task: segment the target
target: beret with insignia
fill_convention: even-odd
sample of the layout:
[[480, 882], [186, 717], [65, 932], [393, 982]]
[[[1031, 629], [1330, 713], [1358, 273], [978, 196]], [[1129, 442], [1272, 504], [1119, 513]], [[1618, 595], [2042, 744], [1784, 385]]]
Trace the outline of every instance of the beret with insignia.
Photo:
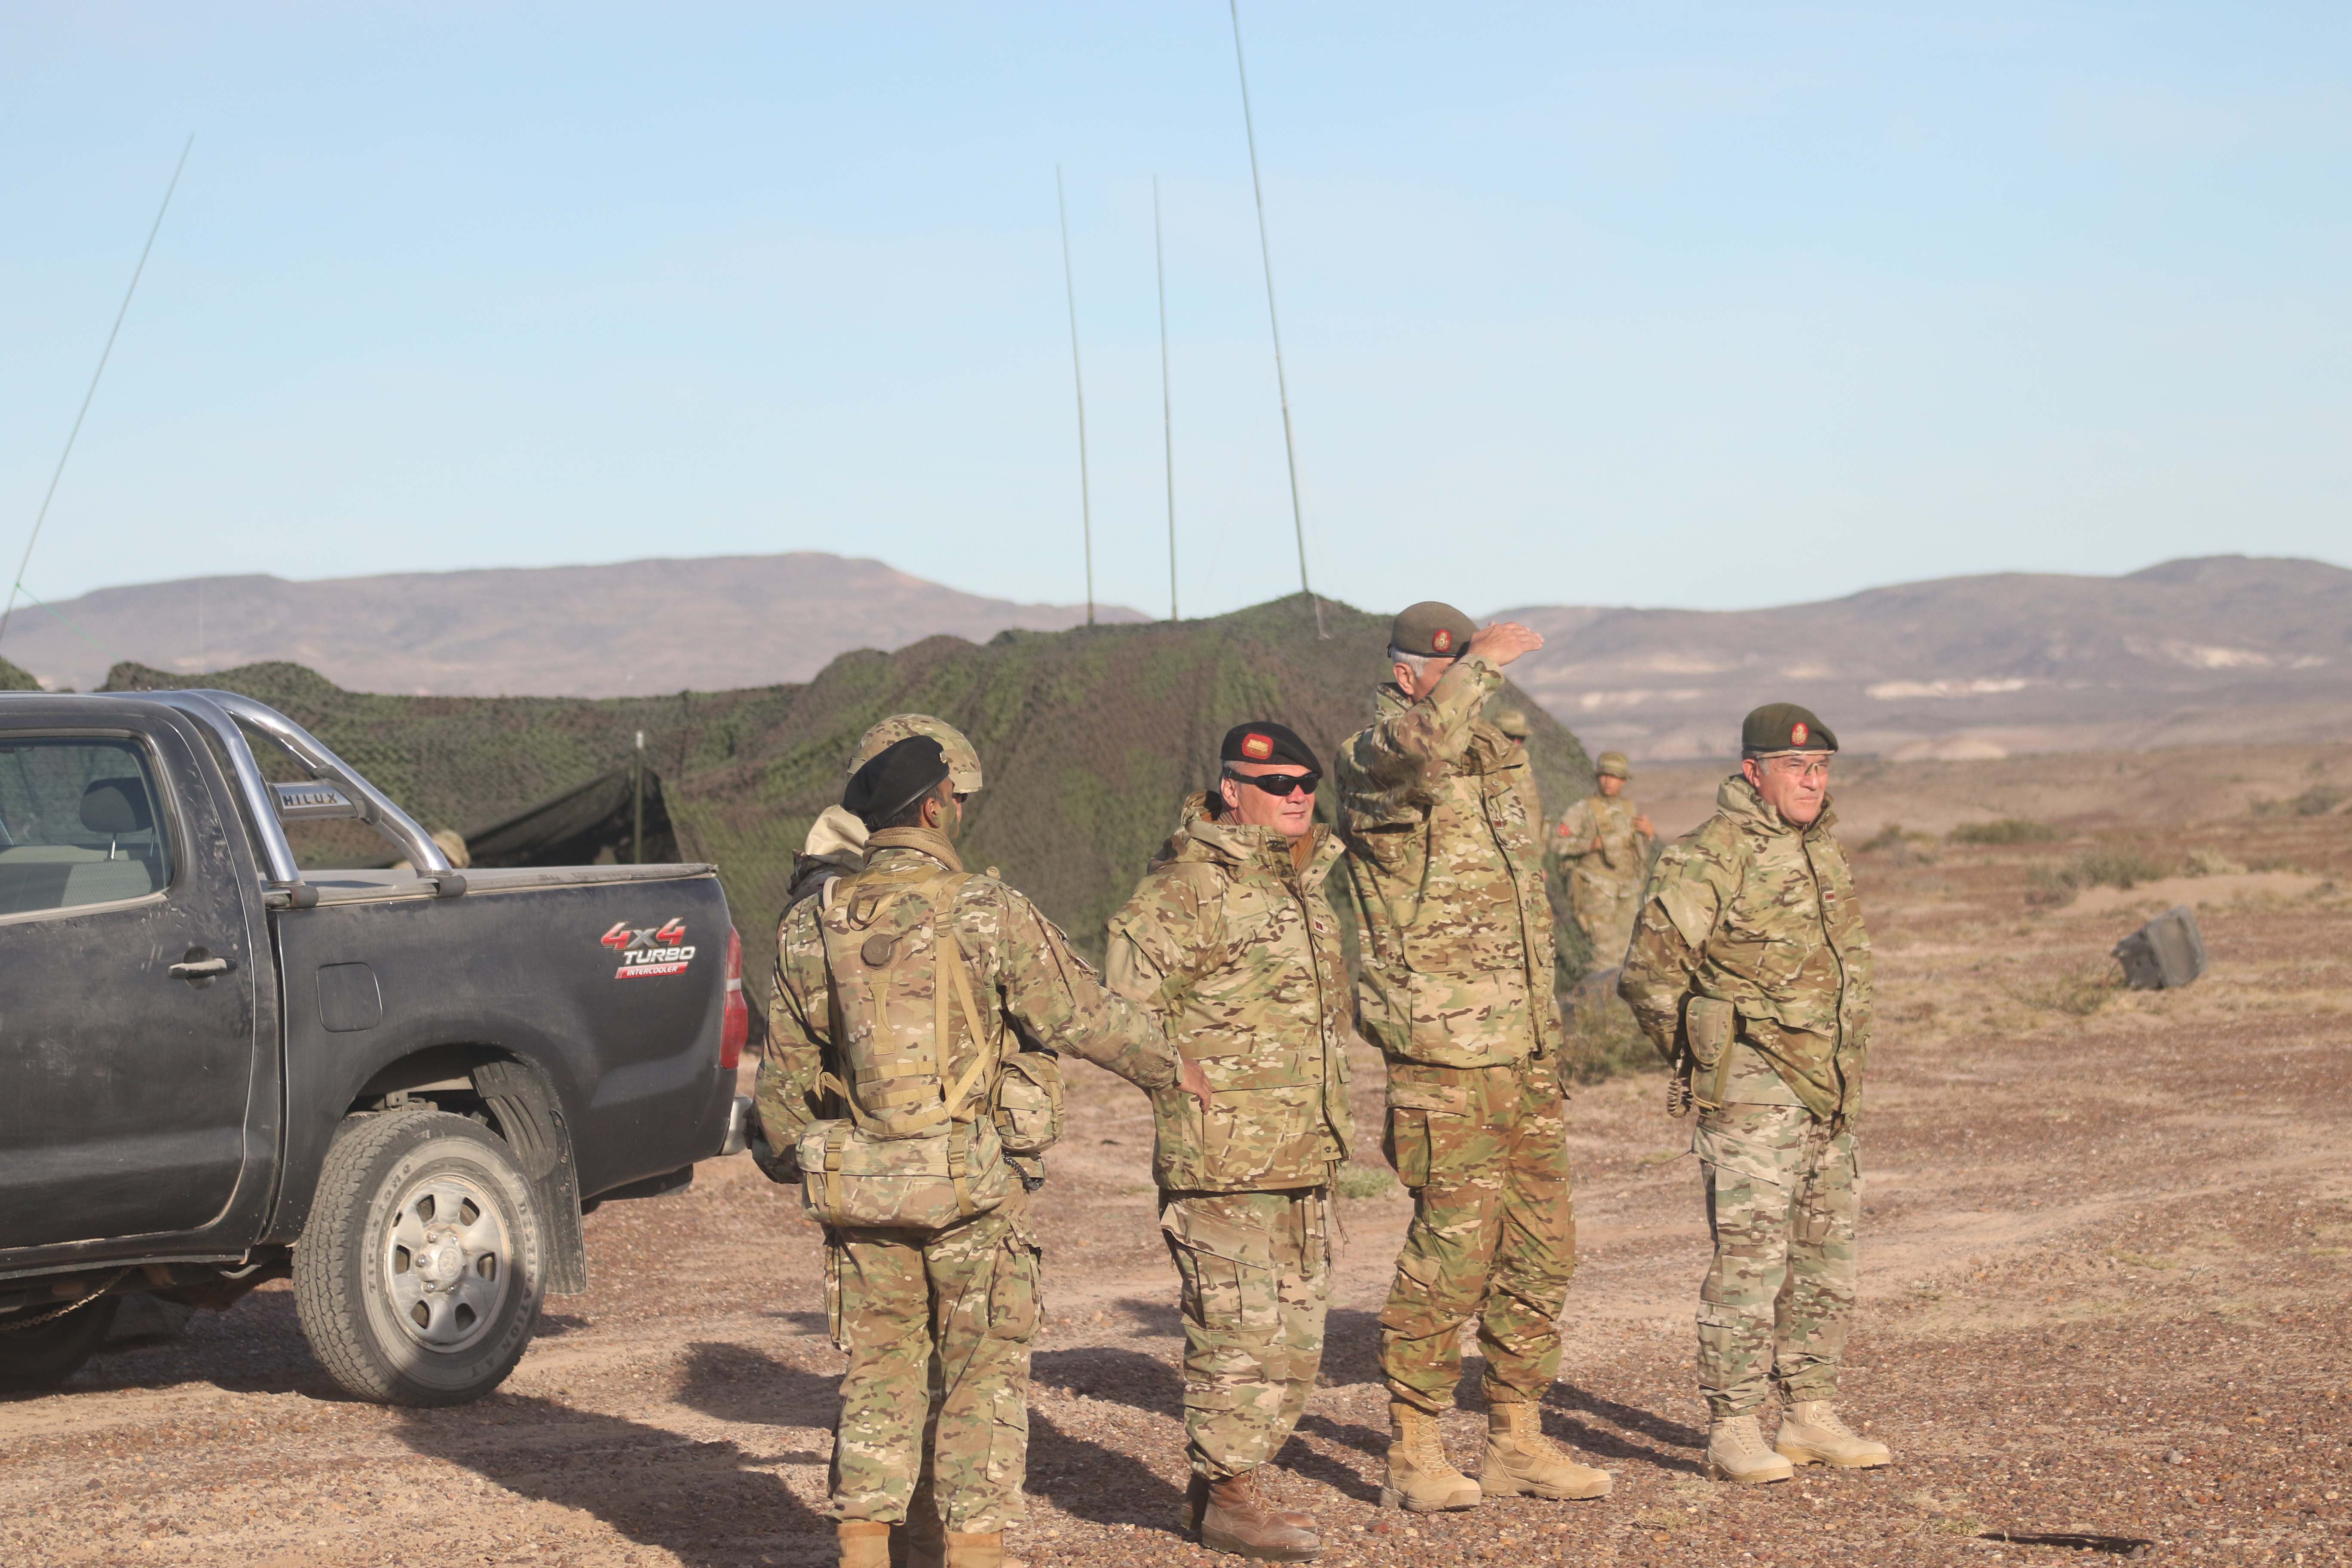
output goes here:
[[1255, 721], [1235, 726], [1225, 734], [1219, 756], [1223, 763], [1287, 763], [1321, 773], [1320, 762], [1307, 742], [1287, 727], [1269, 721]]
[[1781, 702], [1764, 705], [1749, 712], [1743, 723], [1741, 740], [1742, 752], [1751, 755], [1793, 751], [1836, 752], [1839, 746], [1834, 733], [1809, 710], [1795, 703]]
[[1468, 616], [1452, 605], [1434, 601], [1423, 601], [1412, 605], [1393, 617], [1389, 646], [1399, 652], [1431, 658], [1454, 658], [1466, 652], [1476, 628]]

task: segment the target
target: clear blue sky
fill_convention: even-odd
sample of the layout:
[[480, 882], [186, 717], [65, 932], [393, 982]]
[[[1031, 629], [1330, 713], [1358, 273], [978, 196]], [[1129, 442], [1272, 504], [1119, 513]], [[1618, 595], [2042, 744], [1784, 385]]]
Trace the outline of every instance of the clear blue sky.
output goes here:
[[[1032, 600], [1082, 596], [1076, 464], [1053, 165], [1067, 176], [1092, 443], [1098, 596], [1166, 612], [1150, 177], [1163, 181], [1184, 609], [1223, 610], [1296, 586], [1280, 434], [1226, 11], [1192, 5], [911, 8], [17, 5], [0, 26], [0, 576], [13, 566], [183, 136], [196, 147], [27, 578], [46, 598], [115, 583], [262, 570], [295, 576], [817, 548], [873, 556], [963, 588]], [[2320, 5], [2069, 5], [2023, 4], [1457, 7], [1244, 5], [1316, 584], [1374, 608], [1436, 594], [1475, 610], [1534, 602], [1758, 605], [1948, 574], [2009, 569], [2108, 572], [2223, 550], [2352, 561], [2352, 9]]]

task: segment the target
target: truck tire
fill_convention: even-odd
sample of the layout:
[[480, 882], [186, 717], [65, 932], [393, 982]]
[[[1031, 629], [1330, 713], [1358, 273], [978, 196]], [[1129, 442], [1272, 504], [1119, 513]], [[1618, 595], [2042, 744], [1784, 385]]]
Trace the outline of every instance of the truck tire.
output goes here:
[[121, 1300], [118, 1296], [102, 1296], [47, 1321], [10, 1332], [0, 1320], [0, 1391], [16, 1392], [54, 1388], [79, 1370], [104, 1341]]
[[299, 1322], [316, 1355], [342, 1388], [365, 1400], [415, 1406], [461, 1405], [492, 1391], [512, 1372], [532, 1334], [541, 1305], [545, 1220], [534, 1206], [531, 1186], [505, 1142], [471, 1120], [423, 1106], [347, 1119], [328, 1151], [305, 1231], [294, 1249], [293, 1279]]

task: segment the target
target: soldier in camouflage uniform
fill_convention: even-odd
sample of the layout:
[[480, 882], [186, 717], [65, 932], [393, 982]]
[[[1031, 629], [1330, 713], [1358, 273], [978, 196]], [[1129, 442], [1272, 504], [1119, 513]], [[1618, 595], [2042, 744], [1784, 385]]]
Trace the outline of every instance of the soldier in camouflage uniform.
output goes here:
[[[1888, 1447], [1851, 1432], [1833, 1407], [1847, 1319], [1853, 1308], [1858, 1176], [1854, 1133], [1872, 1010], [1872, 957], [1849, 866], [1834, 836], [1827, 787], [1835, 736], [1803, 707], [1776, 702], [1750, 712], [1743, 725], [1741, 770], [1720, 787], [1717, 814], [1660, 856], [1621, 977], [1620, 991], [1656, 1047], [1676, 1067], [1677, 1113], [1694, 1098], [1701, 1111], [1695, 1133], [1716, 1251], [1697, 1310], [1698, 1376], [1712, 1417], [1707, 1459], [1713, 1476], [1751, 1485], [1789, 1479], [1796, 1463], [1868, 1468], [1890, 1462]], [[1784, 1411], [1773, 1446], [1766, 1447], [1759, 1421], [1769, 1384], [1778, 1387]]]
[[1350, 1149], [1347, 1051], [1353, 1008], [1339, 928], [1324, 889], [1341, 847], [1313, 813], [1321, 766], [1311, 749], [1286, 726], [1254, 721], [1225, 735], [1218, 784], [1184, 802], [1176, 831], [1109, 928], [1108, 984], [1160, 1016], [1181, 1054], [1202, 1064], [1216, 1096], [1206, 1110], [1178, 1090], [1155, 1091], [1155, 1164], [1164, 1234], [1180, 1275], [1186, 1338], [1184, 1399], [1195, 1526], [1209, 1548], [1264, 1561], [1308, 1561], [1322, 1544], [1311, 1517], [1282, 1510], [1260, 1485], [1264, 1467], [1286, 1441], [1316, 1384], [1334, 1262], [1329, 1219], [1333, 1171]]
[[[837, 805], [826, 807], [807, 833], [803, 852], [796, 855], [786, 900], [787, 908], [818, 890], [832, 878], [865, 868], [867, 828], [853, 813]], [[976, 752], [967, 738], [942, 721], [927, 714], [899, 712], [878, 721], [864, 732], [849, 761], [845, 776], [852, 775], [889, 745], [914, 735], [927, 735], [940, 742], [950, 763], [951, 787], [958, 795], [968, 798], [983, 788], [983, 775]]]
[[[1540, 1433], [1539, 1403], [1554, 1380], [1561, 1348], [1557, 1322], [1574, 1266], [1574, 1228], [1562, 1092], [1550, 1056], [1564, 1032], [1554, 988], [1554, 937], [1539, 841], [1541, 806], [1525, 744], [1479, 716], [1504, 681], [1500, 668], [1543, 640], [1509, 622], [1477, 629], [1451, 605], [1423, 602], [1395, 617], [1389, 648], [1395, 681], [1378, 689], [1376, 721], [1344, 744], [1336, 769], [1350, 882], [1363, 931], [1360, 1017], [1388, 1059], [1387, 1153], [1416, 1206], [1382, 1321], [1382, 1369], [1391, 1394], [1392, 1436], [1383, 1502], [1418, 1510], [1475, 1507], [1486, 1493], [1564, 1499], [1604, 1496], [1612, 1478], [1570, 1459]], [[1467, 1479], [1445, 1458], [1435, 1418], [1452, 1404], [1460, 1367], [1459, 1330], [1475, 1320], [1485, 1357], [1489, 1439], [1478, 1481]]]
[[1572, 805], [1558, 825], [1554, 840], [1559, 854], [1570, 866], [1570, 910], [1591, 943], [1595, 966], [1605, 968], [1620, 964], [1631, 936], [1654, 831], [1648, 818], [1623, 792], [1630, 778], [1630, 763], [1623, 752], [1603, 752], [1596, 763], [1596, 793]]
[[[910, 1563], [928, 1568], [1003, 1568], [1003, 1531], [1023, 1516], [1029, 1348], [1039, 1321], [1039, 1250], [1024, 1193], [936, 1233], [832, 1227], [827, 1234], [828, 1304], [835, 1340], [848, 1352], [830, 1480], [844, 1568], [887, 1568], [890, 1524], [907, 1519], [921, 1458], [934, 1470], [940, 1531], [911, 1531]], [[1025, 1043], [1093, 1060], [1149, 1091], [1184, 1076], [1198, 1086], [1149, 1016], [1105, 989], [1059, 931], [1024, 896], [990, 876], [965, 876], [928, 919], [949, 931], [984, 1013], [985, 1055], [1017, 1053]], [[787, 912], [780, 933], [768, 1054], [759, 1074], [755, 1108], [772, 1175], [799, 1175], [789, 1152], [810, 1122], [841, 1116], [844, 1071], [818, 899], [803, 899]], [[866, 878], [962, 872], [953, 843], [962, 817], [946, 753], [936, 739], [917, 735], [885, 749], [854, 776], [844, 799], [867, 828]], [[929, 1454], [922, 1456], [933, 1366], [942, 1379]]]

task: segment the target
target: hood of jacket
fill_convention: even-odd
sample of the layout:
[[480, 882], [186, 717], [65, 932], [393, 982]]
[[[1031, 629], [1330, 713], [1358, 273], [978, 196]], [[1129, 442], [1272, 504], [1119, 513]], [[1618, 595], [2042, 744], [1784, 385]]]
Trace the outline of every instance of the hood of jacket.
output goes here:
[[[1281, 873], [1291, 866], [1291, 838], [1270, 826], [1248, 825], [1210, 815], [1206, 792], [1195, 792], [1183, 801], [1176, 828], [1152, 859], [1152, 870], [1176, 861], [1208, 862], [1237, 871], [1255, 863]], [[1318, 821], [1311, 826], [1307, 840], [1312, 847], [1301, 883], [1309, 892], [1321, 883], [1341, 849], [1329, 826]]]

